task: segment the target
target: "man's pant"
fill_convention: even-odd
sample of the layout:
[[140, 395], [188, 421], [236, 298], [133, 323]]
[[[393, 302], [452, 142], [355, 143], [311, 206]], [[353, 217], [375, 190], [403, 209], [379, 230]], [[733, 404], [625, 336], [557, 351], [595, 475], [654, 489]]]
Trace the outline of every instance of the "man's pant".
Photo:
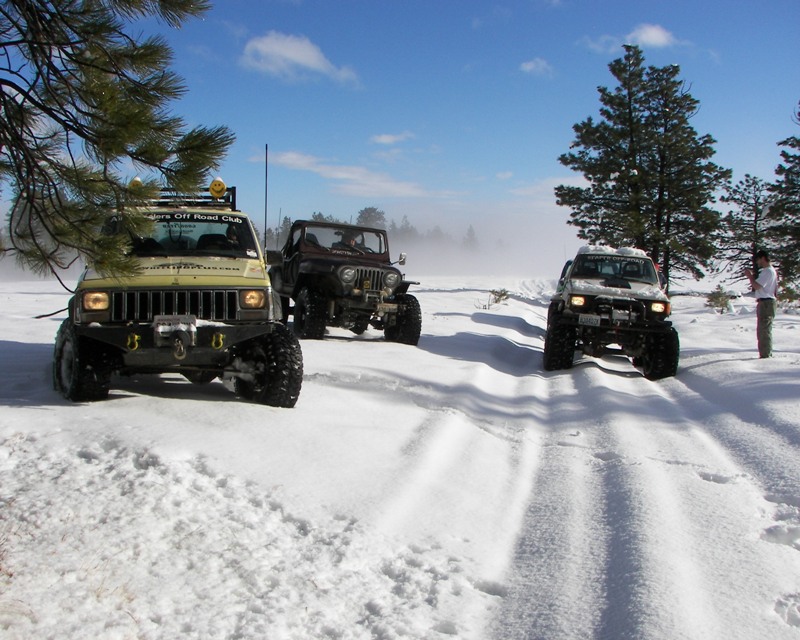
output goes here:
[[776, 312], [776, 301], [773, 299], [759, 299], [757, 303], [757, 338], [759, 354], [761, 358], [767, 358], [772, 356], [772, 328], [773, 322]]

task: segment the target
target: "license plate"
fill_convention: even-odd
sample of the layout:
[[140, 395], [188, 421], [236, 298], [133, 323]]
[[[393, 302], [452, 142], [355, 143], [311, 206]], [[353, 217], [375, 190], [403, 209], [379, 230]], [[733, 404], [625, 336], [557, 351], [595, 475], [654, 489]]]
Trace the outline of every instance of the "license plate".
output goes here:
[[579, 314], [579, 324], [585, 326], [590, 326], [595, 327], [600, 326], [601, 321], [601, 317], [597, 315], [583, 314]]
[[387, 313], [396, 313], [398, 310], [398, 305], [391, 303], [379, 303], [376, 307], [376, 314], [381, 315]]

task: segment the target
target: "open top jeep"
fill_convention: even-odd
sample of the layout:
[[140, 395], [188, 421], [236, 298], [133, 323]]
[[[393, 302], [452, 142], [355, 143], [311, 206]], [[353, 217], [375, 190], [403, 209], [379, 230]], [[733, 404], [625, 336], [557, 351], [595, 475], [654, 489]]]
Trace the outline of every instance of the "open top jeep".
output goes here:
[[679, 357], [679, 336], [668, 319], [671, 309], [669, 298], [661, 288], [658, 273], [651, 259], [641, 250], [628, 248], [610, 249], [605, 247], [586, 246], [579, 251], [574, 261], [567, 261], [549, 307], [543, 361], [545, 370], [567, 369], [572, 367], [575, 351], [579, 350], [586, 355], [597, 357], [614, 350], [610, 345], [617, 345], [619, 351], [632, 358], [634, 366], [641, 366], [646, 378], [653, 380], [676, 375]]
[[[266, 265], [253, 227], [247, 216], [236, 209], [235, 187], [226, 189], [223, 183], [220, 197], [165, 195], [144, 211], [153, 222], [147, 237], [133, 238], [131, 250], [138, 263], [138, 274], [124, 278], [105, 277], [89, 267], [81, 277], [69, 306], [69, 315], [57, 333], [53, 369], [54, 387], [72, 401], [99, 400], [108, 396], [112, 375], [180, 373], [193, 383], [204, 384], [219, 377], [231, 381], [238, 396], [277, 407], [293, 407], [299, 397], [303, 372], [300, 344], [281, 321], [280, 302], [272, 291]], [[108, 232], [114, 232], [113, 219]]]
[[[390, 260], [387, 236], [384, 230], [350, 225], [301, 220], [294, 223], [277, 263], [271, 259], [270, 276], [276, 292], [280, 295], [285, 316], [293, 315], [293, 332], [301, 338], [322, 339], [327, 326], [346, 328], [360, 335], [370, 326], [384, 331], [386, 340], [412, 345], [417, 345], [421, 330], [421, 310], [417, 298], [407, 293], [410, 285], [419, 283], [407, 281]], [[405, 254], [401, 254], [399, 264], [405, 264]]]

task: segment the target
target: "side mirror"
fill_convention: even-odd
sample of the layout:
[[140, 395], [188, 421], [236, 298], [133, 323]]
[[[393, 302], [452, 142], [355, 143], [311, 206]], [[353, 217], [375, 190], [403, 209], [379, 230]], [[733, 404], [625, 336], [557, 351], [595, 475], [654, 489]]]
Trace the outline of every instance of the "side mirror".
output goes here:
[[398, 264], [403, 265], [407, 264], [406, 263], [407, 254], [404, 252], [400, 254]]
[[280, 250], [266, 250], [266, 260], [267, 264], [271, 266], [276, 265], [282, 264], [283, 260], [283, 256]]

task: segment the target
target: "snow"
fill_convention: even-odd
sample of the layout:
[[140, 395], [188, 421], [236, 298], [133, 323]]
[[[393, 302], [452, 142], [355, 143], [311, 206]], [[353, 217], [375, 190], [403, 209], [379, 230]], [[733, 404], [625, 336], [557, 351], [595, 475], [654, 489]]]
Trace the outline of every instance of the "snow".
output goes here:
[[[47, 281], [0, 283], [0, 632], [3, 639], [66, 638], [475, 639], [509, 640], [527, 638], [800, 639], [800, 316], [780, 312], [775, 321], [775, 358], [757, 359], [754, 301], [746, 296], [732, 301], [734, 313], [716, 314], [701, 296], [674, 296], [672, 316], [682, 339], [678, 377], [650, 383], [622, 357], [583, 358], [568, 372], [543, 372], [541, 361], [547, 304], [554, 280], [493, 277], [476, 278], [422, 277], [415, 290], [423, 310], [423, 335], [417, 348], [385, 342], [371, 329], [361, 337], [334, 329], [324, 341], [303, 341], [305, 383], [295, 409], [275, 409], [238, 400], [220, 381], [197, 387], [178, 377], [115, 379], [108, 401], [71, 405], [52, 390], [50, 371], [53, 339], [64, 312], [40, 320], [32, 317], [64, 308], [69, 294]], [[489, 292], [503, 288], [511, 295], [497, 304]]]

